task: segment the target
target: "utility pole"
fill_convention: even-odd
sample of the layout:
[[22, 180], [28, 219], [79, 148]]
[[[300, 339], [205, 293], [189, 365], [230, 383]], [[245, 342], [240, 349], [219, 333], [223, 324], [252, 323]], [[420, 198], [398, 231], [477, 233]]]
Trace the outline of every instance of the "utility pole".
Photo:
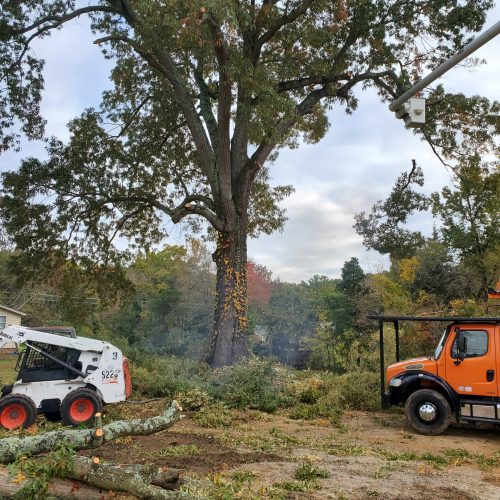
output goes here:
[[419, 81], [413, 86], [390, 104], [389, 109], [396, 113], [396, 117], [404, 120], [406, 127], [421, 127], [425, 122], [425, 98], [412, 97], [422, 90], [460, 62], [496, 36], [500, 34], [500, 20], [469, 43], [459, 52], [444, 62], [440, 65], [428, 75]]

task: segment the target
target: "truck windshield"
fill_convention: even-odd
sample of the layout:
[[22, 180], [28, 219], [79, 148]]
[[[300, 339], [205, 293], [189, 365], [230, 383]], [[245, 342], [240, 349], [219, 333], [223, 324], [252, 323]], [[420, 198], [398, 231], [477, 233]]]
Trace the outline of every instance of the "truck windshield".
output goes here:
[[443, 334], [435, 350], [433, 357], [435, 360], [439, 359], [439, 358], [444, 346], [447, 333], [447, 329]]

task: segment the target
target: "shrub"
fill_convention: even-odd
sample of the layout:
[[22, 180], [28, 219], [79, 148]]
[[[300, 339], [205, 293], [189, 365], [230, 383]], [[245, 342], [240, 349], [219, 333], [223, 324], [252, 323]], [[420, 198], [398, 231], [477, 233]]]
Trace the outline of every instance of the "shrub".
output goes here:
[[233, 421], [233, 417], [230, 411], [221, 404], [217, 403], [206, 407], [202, 409], [198, 412], [194, 418], [200, 426], [205, 427], [211, 428], [218, 427], [229, 427]]
[[359, 410], [374, 410], [380, 407], [380, 381], [378, 373], [366, 372], [348, 373], [338, 377], [336, 390], [339, 398], [339, 407], [344, 409]]
[[253, 358], [237, 365], [228, 367], [215, 371], [210, 381], [210, 391], [212, 396], [217, 399], [222, 400], [232, 407], [237, 408], [250, 408], [270, 412], [274, 411], [285, 402], [282, 392], [283, 385], [276, 365], [272, 361]]
[[210, 371], [207, 365], [196, 361], [171, 356], [169, 357], [161, 357], [145, 356], [139, 358], [132, 366], [132, 382], [134, 391], [150, 397], [174, 397], [176, 394], [187, 391], [196, 387], [204, 387]]
[[326, 478], [330, 477], [330, 473], [325, 469], [320, 468], [315, 466], [310, 462], [307, 461], [301, 464], [296, 470], [294, 476], [295, 479], [303, 481], [309, 481], [320, 478]]
[[291, 409], [288, 415], [290, 418], [300, 420], [310, 420], [315, 419], [319, 417], [321, 412], [318, 406], [316, 405], [299, 404]]
[[207, 392], [202, 389], [198, 387], [194, 387], [177, 395], [176, 398], [182, 407], [183, 409], [196, 411], [209, 405], [211, 401], [211, 399]]

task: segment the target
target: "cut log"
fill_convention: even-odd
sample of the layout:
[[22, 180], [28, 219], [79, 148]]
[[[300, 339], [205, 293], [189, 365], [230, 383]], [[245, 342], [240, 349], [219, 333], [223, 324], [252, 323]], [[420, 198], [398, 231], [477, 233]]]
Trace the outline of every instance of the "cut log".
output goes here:
[[127, 492], [139, 498], [164, 499], [193, 499], [192, 495], [176, 491], [167, 491], [164, 487], [171, 489], [179, 483], [179, 478], [183, 476], [184, 471], [176, 469], [160, 468], [152, 464], [142, 465], [120, 465], [105, 463], [97, 463], [92, 459], [80, 456], [75, 458], [72, 471], [68, 473], [68, 477], [86, 482], [93, 486], [108, 490]]
[[[111, 496], [110, 492], [122, 492], [134, 498], [161, 499], [194, 499], [192, 495], [173, 490], [181, 485], [181, 479], [184, 473], [182, 469], [159, 468], [153, 464], [141, 465], [119, 465], [107, 463], [100, 463], [98, 457], [87, 458], [78, 455], [74, 460], [71, 472], [67, 473], [65, 478], [54, 478], [51, 482], [46, 495], [61, 498], [100, 500]], [[0, 498], [7, 498], [15, 496], [19, 491], [31, 478], [25, 478], [18, 482], [10, 478], [6, 466], [0, 466]], [[42, 463], [45, 457], [41, 457]]]
[[[89, 485], [83, 482], [72, 480], [66, 480], [55, 478], [48, 487], [47, 496], [51, 496], [58, 499], [85, 500], [101, 500], [108, 497], [109, 492]], [[4, 466], [0, 466], [0, 498], [13, 498], [23, 488], [28, 481], [27, 478], [19, 482], [15, 482], [10, 479], [8, 469]], [[122, 499], [129, 498], [134, 498], [129, 495], [128, 497], [124, 496], [119, 497]]]
[[57, 443], [65, 442], [69, 444], [76, 450], [89, 449], [97, 447], [106, 442], [120, 437], [132, 435], [147, 435], [167, 429], [180, 418], [181, 408], [175, 400], [161, 415], [145, 419], [139, 419], [116, 421], [97, 428], [102, 430], [102, 434], [95, 429], [67, 429], [49, 432], [43, 434], [32, 436], [4, 438], [0, 442], [0, 463], [11, 463], [18, 457], [23, 455], [30, 456], [50, 451], [56, 448]]
[[101, 463], [97, 457], [88, 458], [83, 456], [78, 456], [74, 459], [72, 472], [69, 473], [69, 477], [80, 480], [84, 480], [92, 474], [98, 471], [101, 476], [119, 476], [126, 474], [140, 476], [144, 482], [164, 488], [171, 488], [172, 485], [179, 484], [185, 473], [185, 469], [177, 469], [166, 467], [159, 467], [153, 464], [134, 464], [120, 465], [109, 463]]

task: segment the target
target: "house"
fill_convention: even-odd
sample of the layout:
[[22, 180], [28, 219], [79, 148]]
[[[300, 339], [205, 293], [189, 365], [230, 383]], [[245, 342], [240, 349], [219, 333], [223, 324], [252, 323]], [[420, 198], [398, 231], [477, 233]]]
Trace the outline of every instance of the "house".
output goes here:
[[[15, 325], [21, 325], [22, 316], [23, 318], [27, 314], [22, 312], [0, 304], [0, 330], [4, 329], [6, 326]], [[6, 348], [11, 348], [15, 346], [15, 344], [10, 342], [3, 347]]]

